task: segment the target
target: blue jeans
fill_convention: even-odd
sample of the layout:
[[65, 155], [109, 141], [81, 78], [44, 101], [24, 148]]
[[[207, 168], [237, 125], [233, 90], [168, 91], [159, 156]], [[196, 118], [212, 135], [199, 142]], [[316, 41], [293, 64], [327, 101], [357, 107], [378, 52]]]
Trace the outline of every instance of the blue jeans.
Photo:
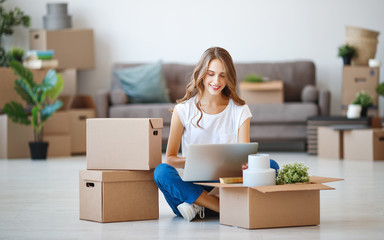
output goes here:
[[[204, 190], [208, 191], [212, 188], [194, 184], [193, 182], [186, 182], [182, 180], [177, 171], [174, 167], [168, 164], [162, 163], [155, 168], [154, 175], [154, 179], [157, 185], [164, 195], [165, 199], [176, 215], [181, 216], [181, 215], [177, 208], [178, 205], [184, 202], [191, 204], [195, 202], [197, 198], [201, 195]], [[279, 165], [275, 161], [271, 159], [270, 162], [270, 167], [277, 171], [279, 169]]]

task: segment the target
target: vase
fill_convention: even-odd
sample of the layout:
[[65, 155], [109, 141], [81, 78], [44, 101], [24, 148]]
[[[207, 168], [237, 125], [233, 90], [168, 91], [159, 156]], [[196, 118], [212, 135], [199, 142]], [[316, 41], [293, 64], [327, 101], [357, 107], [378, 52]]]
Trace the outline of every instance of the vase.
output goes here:
[[30, 152], [32, 161], [33, 160], [45, 160], [47, 155], [48, 146], [48, 142], [29, 142]]

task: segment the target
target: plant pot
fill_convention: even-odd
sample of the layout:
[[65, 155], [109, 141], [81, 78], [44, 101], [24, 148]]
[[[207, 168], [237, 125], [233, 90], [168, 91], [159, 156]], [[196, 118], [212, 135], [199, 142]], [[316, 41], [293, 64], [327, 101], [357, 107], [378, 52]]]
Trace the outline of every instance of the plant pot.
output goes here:
[[352, 119], [359, 118], [361, 116], [361, 112], [362, 108], [361, 105], [357, 104], [349, 104], [348, 107], [347, 113], [347, 117], [348, 119]]
[[30, 152], [32, 161], [33, 160], [45, 160], [47, 155], [48, 146], [48, 142], [29, 142]]
[[344, 65], [351, 65], [351, 57], [347, 57], [346, 56], [342, 57]]
[[367, 117], [368, 107], [362, 107], [361, 113], [361, 117]]

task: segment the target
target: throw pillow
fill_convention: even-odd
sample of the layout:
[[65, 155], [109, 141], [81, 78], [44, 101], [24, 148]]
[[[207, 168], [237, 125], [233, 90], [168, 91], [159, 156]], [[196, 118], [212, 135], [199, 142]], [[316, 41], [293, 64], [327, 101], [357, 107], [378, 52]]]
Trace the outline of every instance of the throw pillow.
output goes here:
[[303, 102], [316, 102], [318, 99], [318, 91], [315, 86], [311, 85], [306, 85], [303, 89], [301, 93], [301, 98]]
[[140, 66], [116, 70], [115, 69], [114, 74], [118, 77], [125, 92], [133, 103], [157, 103], [170, 102], [168, 92], [162, 70], [162, 62], [158, 60], [158, 62], [151, 64], [140, 65]]

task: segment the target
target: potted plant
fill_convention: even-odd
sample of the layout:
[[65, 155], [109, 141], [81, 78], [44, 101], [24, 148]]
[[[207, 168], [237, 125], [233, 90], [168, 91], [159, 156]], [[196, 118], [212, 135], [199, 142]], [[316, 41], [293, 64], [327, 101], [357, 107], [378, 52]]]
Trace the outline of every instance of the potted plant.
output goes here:
[[243, 81], [245, 82], [254, 83], [259, 83], [264, 81], [263, 78], [263, 76], [261, 75], [250, 74], [250, 75], [245, 76]]
[[361, 105], [361, 117], [367, 117], [367, 112], [369, 107], [372, 106], [373, 106], [373, 100], [372, 96], [368, 94], [363, 91], [362, 91], [358, 93], [353, 103], [354, 104]]
[[351, 64], [351, 60], [352, 58], [357, 56], [357, 52], [355, 48], [352, 46], [348, 44], [344, 44], [338, 48], [338, 56], [343, 58], [343, 61], [344, 65], [349, 65]]
[[13, 101], [4, 105], [3, 111], [13, 122], [28, 125], [32, 124], [34, 133], [34, 142], [30, 142], [31, 158], [34, 159], [46, 159], [46, 155], [48, 147], [48, 143], [43, 141], [43, 128], [46, 121], [56, 111], [64, 104], [61, 101], [57, 99], [64, 86], [62, 76], [51, 69], [48, 71], [41, 84], [39, 84], [34, 81], [32, 73], [20, 63], [16, 61], [10, 61], [9, 63], [10, 67], [18, 78], [15, 82], [14, 87], [16, 91], [26, 103], [27, 107], [26, 110], [21, 103]]
[[16, 7], [12, 10], [8, 11], [4, 9], [5, 8], [1, 5], [7, 0], [0, 0], [0, 55], [0, 66], [7, 66], [9, 55], [5, 50], [2, 45], [2, 39], [4, 35], [12, 35], [13, 33], [13, 29], [11, 29], [15, 26], [21, 25], [25, 27], [29, 27], [30, 25], [30, 17], [24, 14], [24, 12], [20, 10], [22, 9]]

